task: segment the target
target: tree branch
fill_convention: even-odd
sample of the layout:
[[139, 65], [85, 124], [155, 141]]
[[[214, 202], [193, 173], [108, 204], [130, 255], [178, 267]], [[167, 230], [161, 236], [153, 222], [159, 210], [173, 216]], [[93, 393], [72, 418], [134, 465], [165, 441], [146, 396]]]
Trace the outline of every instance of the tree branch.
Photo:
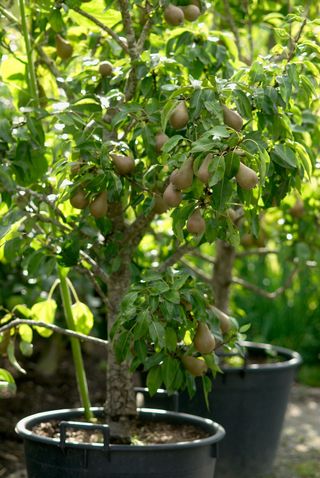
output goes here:
[[126, 53], [130, 53], [128, 47], [122, 39], [110, 28], [97, 19], [92, 15], [86, 12], [80, 8], [78, 7], [73, 7], [74, 12], [75, 11], [79, 14], [91, 21], [104, 31], [110, 35], [121, 47]]
[[50, 58], [47, 56], [43, 49], [40, 45], [35, 45], [36, 50], [39, 56], [40, 61], [45, 65], [54, 77], [56, 81], [57, 85], [63, 89], [67, 97], [70, 102], [73, 98], [73, 94], [68, 85], [64, 80], [62, 74], [56, 66], [55, 62]]
[[232, 14], [230, 8], [229, 0], [223, 0], [224, 6], [225, 11], [227, 19], [229, 22], [231, 31], [233, 32], [235, 39], [235, 41], [237, 48], [240, 60], [243, 61], [242, 51], [240, 38], [239, 31], [237, 27]]
[[[147, 39], [153, 23], [153, 19], [151, 14], [152, 10], [152, 8], [148, 0], [146, 2], [146, 6], [144, 10], [145, 11], [145, 15], [148, 17], [146, 22], [144, 25], [139, 38], [137, 42], [137, 48], [138, 54], [141, 54], [144, 48], [144, 46], [146, 39]], [[155, 5], [153, 10], [156, 10], [158, 6], [159, 5]]]
[[108, 283], [109, 277], [107, 273], [102, 269], [94, 259], [85, 252], [81, 250], [80, 255], [84, 261], [88, 262], [92, 268], [92, 272], [95, 274], [106, 284]]
[[289, 63], [292, 59], [295, 53], [296, 48], [298, 43], [300, 39], [307, 22], [307, 18], [310, 6], [311, 5], [309, 5], [306, 10], [304, 19], [300, 26], [300, 28], [295, 37], [291, 43], [290, 48], [287, 59], [287, 63]]
[[196, 275], [199, 279], [206, 283], [211, 285], [212, 287], [212, 280], [210, 276], [208, 276], [201, 271], [200, 269], [195, 266], [190, 264], [187, 262], [183, 260], [180, 260], [181, 264], [192, 273]]
[[289, 288], [292, 284], [293, 280], [299, 269], [298, 264], [291, 272], [284, 284], [273, 292], [269, 292], [264, 290], [259, 287], [240, 278], [234, 277], [232, 279], [232, 283], [240, 285], [245, 288], [252, 291], [258, 295], [268, 299], [273, 300], [285, 292], [285, 290]]
[[53, 332], [79, 339], [99, 345], [107, 346], [109, 342], [95, 337], [88, 336], [84, 334], [72, 331], [72, 330], [62, 328], [53, 324], [49, 324], [44, 322], [31, 320], [27, 319], [14, 319], [14, 320], [0, 327], [0, 334], [6, 331], [17, 327], [21, 325], [28, 325], [31, 327], [40, 327], [48, 329], [53, 331]]
[[106, 308], [109, 309], [110, 306], [109, 301], [106, 294], [102, 289], [99, 284], [94, 273], [89, 269], [85, 267], [81, 266], [77, 266], [76, 269], [82, 274], [84, 274], [89, 278], [93, 285], [97, 293], [101, 299]]
[[158, 269], [159, 272], [163, 272], [168, 268], [175, 264], [176, 263], [186, 254], [192, 251], [193, 251], [194, 247], [193, 247], [188, 244], [184, 244], [174, 251], [172, 255], [165, 260]]
[[236, 253], [235, 257], [238, 258], [242, 258], [251, 255], [258, 255], [262, 256], [263, 255], [273, 254], [277, 254], [280, 252], [277, 250], [270, 249], [266, 247], [261, 247], [263, 248], [251, 249], [247, 250], [242, 252]]

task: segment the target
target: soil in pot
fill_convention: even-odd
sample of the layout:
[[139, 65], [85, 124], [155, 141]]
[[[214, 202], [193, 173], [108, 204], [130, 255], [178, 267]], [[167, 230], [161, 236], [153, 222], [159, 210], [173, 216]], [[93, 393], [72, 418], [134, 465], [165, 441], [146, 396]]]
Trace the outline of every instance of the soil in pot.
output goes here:
[[[148, 422], [136, 419], [130, 421], [130, 427], [127, 437], [121, 437], [111, 431], [110, 438], [110, 444], [141, 445], [172, 443], [187, 442], [201, 439], [209, 437], [209, 433], [201, 428], [192, 425], [182, 424], [177, 425], [169, 423], [157, 422]], [[103, 435], [96, 430], [82, 430], [70, 427], [67, 431], [65, 443], [103, 443]], [[60, 439], [60, 422], [54, 419], [53, 421], [43, 422], [32, 428], [32, 432], [39, 436], [50, 438]], [[100, 419], [97, 423], [103, 424], [104, 422]]]

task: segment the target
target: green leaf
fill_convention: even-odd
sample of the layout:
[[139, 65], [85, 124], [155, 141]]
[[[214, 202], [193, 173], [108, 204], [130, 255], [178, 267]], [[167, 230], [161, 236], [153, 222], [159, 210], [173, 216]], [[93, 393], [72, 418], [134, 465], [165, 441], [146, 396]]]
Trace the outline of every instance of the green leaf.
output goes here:
[[15, 355], [14, 345], [12, 341], [8, 344], [7, 351], [8, 358], [10, 362], [13, 366], [15, 368], [21, 373], [26, 375], [26, 371], [21, 367], [16, 358]]
[[163, 294], [163, 297], [170, 302], [174, 303], [175, 304], [180, 304], [180, 295], [178, 291], [173, 289], [172, 289], [170, 290], [169, 290]]
[[76, 331], [84, 334], [88, 335], [92, 329], [94, 324], [94, 318], [92, 313], [88, 306], [84, 303], [77, 301], [72, 306], [72, 313]]
[[161, 367], [159, 366], [153, 366], [149, 371], [147, 377], [146, 384], [148, 389], [151, 396], [155, 395], [157, 391], [160, 387], [162, 383], [162, 378]]
[[225, 165], [225, 160], [223, 155], [219, 155], [221, 156], [215, 156], [211, 162], [210, 163], [209, 168], [210, 178], [209, 182], [209, 186], [213, 186], [215, 185], [224, 177], [226, 164]]
[[184, 137], [180, 135], [174, 135], [166, 142], [162, 148], [162, 152], [164, 153], [168, 153], [175, 148], [178, 143], [184, 139]]
[[162, 378], [166, 389], [170, 390], [171, 389], [175, 389], [175, 381], [176, 375], [178, 371], [180, 368], [180, 361], [175, 358], [169, 356], [167, 357], [166, 357], [161, 365], [162, 374]]
[[312, 169], [312, 163], [310, 157], [305, 148], [301, 143], [296, 142], [295, 141], [294, 146], [303, 165], [305, 171], [309, 180], [311, 179]]
[[15, 381], [11, 373], [4, 369], [0, 368], [0, 399], [3, 398], [12, 398], [16, 393], [16, 386]]
[[8, 120], [9, 119], [3, 118], [1, 119], [0, 120], [0, 139], [7, 143], [11, 142], [12, 141], [11, 130], [11, 126]]
[[173, 352], [176, 350], [177, 344], [177, 335], [174, 329], [170, 327], [166, 327], [165, 330], [165, 339], [166, 347], [169, 352]]
[[[31, 312], [33, 320], [38, 321], [44, 322], [49, 324], [53, 324], [57, 307], [56, 302], [52, 299], [47, 299], [47, 300], [34, 304], [31, 309]], [[49, 330], [42, 327], [34, 327], [40, 335], [47, 338], [51, 336], [53, 332]]]
[[30, 344], [32, 342], [33, 336], [33, 332], [31, 327], [30, 326], [26, 324], [22, 324], [21, 326], [20, 324], [18, 331], [20, 336], [23, 341]]
[[294, 153], [291, 148], [286, 145], [281, 144], [277, 144], [279, 145], [276, 145], [271, 153], [271, 156], [272, 160], [281, 166], [286, 168], [293, 169], [297, 167], [297, 160]]
[[149, 324], [149, 330], [150, 336], [152, 340], [155, 344], [161, 348], [163, 348], [165, 344], [165, 330], [163, 325], [159, 322], [154, 321]]

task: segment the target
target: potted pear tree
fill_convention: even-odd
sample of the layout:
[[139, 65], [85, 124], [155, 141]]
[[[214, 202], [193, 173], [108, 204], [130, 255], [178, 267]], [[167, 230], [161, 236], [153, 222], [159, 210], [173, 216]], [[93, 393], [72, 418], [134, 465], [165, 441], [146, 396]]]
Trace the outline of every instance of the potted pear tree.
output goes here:
[[[222, 428], [209, 420], [162, 412], [140, 410], [140, 420], [153, 422], [151, 428], [163, 420], [201, 426], [194, 440], [187, 442], [185, 429], [176, 443], [146, 445], [137, 432], [148, 425], [136, 424], [136, 399], [131, 375], [142, 366], [147, 373], [147, 386], [153, 395], [163, 384], [170, 394], [181, 388], [193, 391], [196, 377], [200, 376], [205, 397], [211, 389], [211, 381], [205, 374], [209, 368], [215, 374], [219, 369], [216, 351], [222, 344], [231, 348], [244, 334], [235, 321], [228, 321], [228, 335], [222, 338], [223, 324], [210, 306], [212, 301], [210, 288], [205, 288], [186, 271], [171, 268], [186, 251], [221, 240], [236, 246], [240, 235], [232, 213], [241, 209], [255, 234], [260, 209], [271, 205], [312, 174], [313, 154], [304, 135], [292, 135], [290, 124], [297, 125], [300, 117], [289, 99], [314, 81], [314, 70], [303, 62], [303, 82], [290, 66], [300, 47], [313, 52], [314, 42], [310, 39], [300, 46], [302, 30], [292, 45], [286, 62], [281, 55], [286, 46], [277, 44], [272, 59], [260, 57], [252, 63], [240, 54], [237, 34], [234, 42], [224, 28], [212, 30], [213, 5], [208, 2], [128, 0], [86, 2], [79, 0], [53, 1], [35, 8], [20, 0], [16, 12], [0, 8], [4, 39], [1, 73], [6, 89], [8, 112], [1, 122], [1, 236], [4, 258], [23, 258], [26, 275], [56, 270], [83, 405], [83, 409], [52, 412], [47, 415], [29, 417], [18, 424], [18, 431], [25, 441], [29, 477], [52, 476], [141, 476], [213, 477], [217, 442], [224, 436]], [[79, 302], [71, 280], [79, 274], [86, 276], [106, 307], [107, 353], [107, 396], [104, 411], [90, 407], [79, 341], [89, 332], [92, 319], [86, 305]], [[53, 323], [56, 309], [54, 286], [48, 296], [29, 309], [20, 303], [1, 318], [0, 334], [12, 351], [15, 336], [28, 344], [32, 339], [32, 328], [59, 331]], [[84, 428], [85, 441], [99, 430], [102, 443], [83, 444], [77, 433]], [[2, 370], [1, 380], [13, 389], [11, 375]], [[225, 1], [224, 14], [231, 19], [230, 5]], [[105, 424], [95, 422], [103, 415]]]

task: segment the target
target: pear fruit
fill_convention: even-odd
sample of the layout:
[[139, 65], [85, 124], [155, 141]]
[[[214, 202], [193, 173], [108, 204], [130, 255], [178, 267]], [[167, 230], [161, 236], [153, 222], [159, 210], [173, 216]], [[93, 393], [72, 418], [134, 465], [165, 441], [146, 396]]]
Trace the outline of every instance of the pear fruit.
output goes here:
[[167, 211], [169, 207], [168, 205], [163, 198], [163, 197], [158, 194], [155, 194], [154, 197], [154, 202], [153, 211], [157, 214], [161, 214]]
[[174, 187], [172, 183], [170, 182], [163, 194], [163, 199], [166, 204], [170, 207], [176, 207], [181, 203], [182, 199], [182, 193]]
[[236, 180], [238, 184], [241, 188], [249, 190], [254, 188], [257, 184], [259, 180], [257, 175], [255, 171], [245, 165], [241, 162], [240, 161], [240, 166], [238, 171], [236, 175]]
[[212, 308], [219, 321], [221, 330], [223, 335], [227, 333], [232, 327], [232, 323], [229, 316], [224, 312], [221, 310], [213, 306]]
[[299, 198], [298, 197], [296, 201], [294, 204], [290, 209], [289, 211], [292, 217], [297, 218], [297, 219], [302, 218], [305, 212], [304, 208], [304, 204], [302, 200]]
[[107, 197], [107, 192], [103, 191], [92, 201], [90, 202], [89, 209], [91, 214], [96, 218], [101, 218], [105, 216], [107, 212], [108, 208]]
[[188, 232], [194, 235], [198, 235], [203, 234], [206, 228], [206, 224], [205, 221], [202, 216], [201, 213], [200, 209], [196, 209], [189, 218], [187, 222], [187, 228]]
[[178, 7], [171, 4], [170, 4], [165, 8], [164, 13], [164, 17], [167, 23], [172, 26], [177, 26], [183, 23], [184, 19], [184, 14], [182, 10]]
[[237, 131], [240, 131], [243, 125], [243, 120], [241, 116], [235, 111], [231, 110], [227, 107], [224, 105], [222, 105], [223, 115], [223, 119], [225, 124], [230, 127]]
[[173, 128], [177, 130], [184, 128], [187, 124], [189, 120], [189, 115], [188, 110], [184, 101], [180, 101], [173, 111], [170, 116], [169, 122], [172, 127]]
[[160, 154], [164, 145], [168, 140], [169, 138], [165, 133], [161, 132], [160, 132], [156, 134], [155, 141], [155, 147], [157, 154]]
[[193, 175], [193, 158], [188, 158], [181, 167], [180, 169], [176, 170], [172, 173], [170, 177], [170, 181], [174, 186], [175, 188], [179, 190], [183, 190], [188, 188], [192, 186], [194, 173]]
[[197, 329], [193, 342], [194, 345], [196, 350], [202, 354], [210, 354], [215, 349], [215, 345], [216, 345], [215, 339], [206, 323], [202, 322], [199, 322], [198, 325]]
[[204, 159], [196, 175], [200, 181], [204, 183], [204, 184], [208, 184], [210, 178], [209, 167], [210, 164], [213, 157], [213, 156], [210, 152]]
[[107, 77], [112, 75], [113, 68], [111, 63], [107, 61], [103, 61], [105, 62], [101, 62], [99, 66], [99, 71], [102, 77]]
[[72, 55], [73, 51], [73, 46], [60, 35], [58, 33], [56, 36], [56, 48], [57, 54], [61, 59], [65, 60], [69, 59]]
[[192, 356], [186, 356], [186, 355], [181, 358], [181, 360], [184, 366], [191, 374], [191, 375], [196, 376], [201, 376], [205, 375], [208, 369], [208, 367], [205, 361]]
[[183, 8], [183, 11], [185, 19], [191, 22], [193, 22], [197, 20], [200, 15], [201, 12], [199, 7], [195, 5], [191, 4]]
[[121, 176], [124, 176], [129, 174], [133, 171], [135, 167], [135, 163], [133, 158], [129, 156], [115, 154], [111, 153], [110, 155], [117, 171]]
[[88, 206], [89, 202], [87, 197], [86, 196], [85, 191], [81, 188], [80, 187], [70, 199], [70, 202], [73, 207], [77, 209], [84, 209]]

